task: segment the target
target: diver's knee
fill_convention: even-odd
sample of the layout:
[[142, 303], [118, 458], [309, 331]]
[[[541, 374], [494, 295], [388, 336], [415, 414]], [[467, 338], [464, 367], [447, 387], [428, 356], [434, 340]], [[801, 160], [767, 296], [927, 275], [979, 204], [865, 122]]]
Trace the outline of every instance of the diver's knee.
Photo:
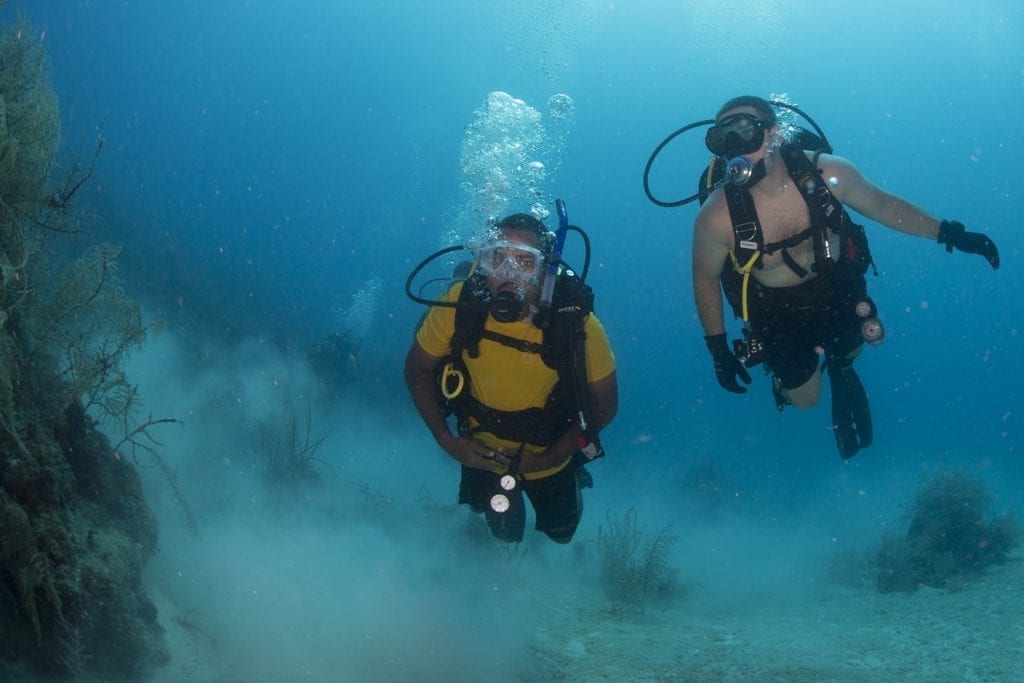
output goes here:
[[793, 405], [797, 408], [803, 410], [808, 409], [816, 405], [821, 397], [821, 377], [819, 371], [815, 371], [814, 375], [803, 384], [792, 389], [782, 389], [783, 396]]
[[791, 392], [784, 392], [784, 394], [793, 406], [801, 410], [806, 410], [815, 406], [820, 399], [820, 391], [816, 394], [799, 393], [795, 390]]

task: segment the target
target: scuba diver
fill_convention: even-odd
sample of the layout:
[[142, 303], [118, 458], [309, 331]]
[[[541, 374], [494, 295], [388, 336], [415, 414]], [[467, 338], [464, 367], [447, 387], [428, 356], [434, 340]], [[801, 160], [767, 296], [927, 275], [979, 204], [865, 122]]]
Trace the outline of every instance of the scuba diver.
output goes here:
[[[462, 466], [458, 501], [484, 516], [493, 535], [506, 542], [521, 542], [526, 524], [524, 493], [536, 512], [536, 528], [557, 543], [570, 542], [582, 516], [582, 490], [593, 483], [584, 465], [603, 454], [598, 432], [615, 418], [618, 401], [615, 361], [603, 328], [593, 311], [593, 293], [585, 283], [589, 259], [589, 241], [580, 229], [569, 225], [563, 202], [557, 202], [560, 225], [557, 235], [531, 214], [517, 213], [499, 220], [487, 238], [471, 246], [475, 258], [468, 274], [436, 301], [413, 295], [411, 285], [418, 272], [433, 259], [464, 247], [448, 247], [428, 257], [413, 270], [406, 283], [406, 292], [413, 300], [430, 306], [405, 361], [405, 379], [415, 405], [438, 445]], [[582, 235], [588, 250], [587, 263], [579, 277], [560, 260], [565, 234], [570, 229]], [[454, 434], [446, 419], [453, 413], [458, 425]]]
[[[864, 274], [873, 263], [864, 230], [850, 219], [845, 206], [896, 231], [937, 240], [949, 252], [956, 250], [983, 256], [995, 270], [1000, 265], [996, 244], [982, 233], [968, 232], [960, 222], [937, 219], [920, 208], [876, 186], [845, 159], [834, 155], [821, 129], [796, 106], [745, 95], [724, 103], [714, 120], [698, 122], [673, 133], [654, 151], [643, 176], [648, 197], [661, 206], [678, 206], [695, 199], [706, 200], [695, 220], [692, 250], [693, 285], [697, 310], [718, 383], [729, 392], [744, 393], [751, 379], [746, 369], [764, 361], [779, 411], [788, 403], [805, 410], [821, 398], [823, 369], [830, 379], [834, 435], [840, 455], [846, 460], [873, 442], [873, 431], [867, 395], [852, 365], [865, 343], [879, 344], [884, 334], [874, 303], [867, 294]], [[705, 144], [714, 157], [701, 178], [699, 193], [678, 202], [664, 202], [651, 195], [647, 178], [655, 156], [673, 137], [694, 127], [708, 124]], [[810, 122], [819, 135], [798, 128], [788, 138], [777, 117], [776, 106], [794, 111]], [[736, 314], [744, 321], [743, 339], [727, 344], [722, 291]]]

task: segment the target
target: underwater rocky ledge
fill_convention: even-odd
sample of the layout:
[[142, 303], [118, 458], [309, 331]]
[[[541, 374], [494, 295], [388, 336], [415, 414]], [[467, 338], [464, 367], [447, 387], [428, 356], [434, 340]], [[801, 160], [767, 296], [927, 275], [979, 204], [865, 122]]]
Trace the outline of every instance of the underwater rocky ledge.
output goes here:
[[[58, 156], [60, 133], [57, 97], [50, 84], [46, 54], [29, 26], [0, 27], [0, 635], [0, 680], [144, 680], [169, 657], [155, 607], [143, 585], [141, 572], [157, 548], [157, 520], [143, 497], [135, 456], [146, 427], [137, 425], [139, 398], [121, 370], [127, 354], [145, 340], [139, 306], [121, 290], [113, 264], [120, 251], [107, 245], [81, 250], [73, 238], [82, 231], [71, 208], [74, 195], [91, 176], [102, 146], [62, 170]], [[117, 448], [98, 429], [100, 421], [114, 438], [127, 437]]]
[[141, 583], [142, 568], [156, 550], [157, 528], [155, 517], [144, 500], [139, 476], [133, 465], [114, 451], [108, 439], [94, 428], [79, 403], [69, 407], [59, 424], [33, 424], [28, 453], [14, 454], [5, 443], [0, 471], [0, 558], [6, 591], [0, 592], [0, 658], [40, 673], [80, 677], [86, 672], [106, 680], [141, 680], [149, 671], [167, 661], [168, 655], [156, 609]]

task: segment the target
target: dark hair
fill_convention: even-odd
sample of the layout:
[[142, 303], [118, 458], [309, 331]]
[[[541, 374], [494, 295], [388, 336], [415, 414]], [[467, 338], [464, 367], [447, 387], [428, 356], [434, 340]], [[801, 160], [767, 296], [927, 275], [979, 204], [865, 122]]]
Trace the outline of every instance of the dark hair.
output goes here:
[[747, 95], [732, 98], [724, 104], [718, 111], [715, 117], [716, 121], [727, 111], [740, 107], [749, 107], [755, 109], [761, 116], [763, 120], [774, 126], [777, 122], [777, 118], [774, 107], [765, 99], [757, 96]]
[[542, 252], [546, 254], [550, 253], [554, 247], [555, 234], [550, 232], [542, 222], [531, 214], [521, 213], [516, 213], [502, 219], [495, 225], [498, 230], [508, 229], [533, 233], [537, 236], [539, 246]]

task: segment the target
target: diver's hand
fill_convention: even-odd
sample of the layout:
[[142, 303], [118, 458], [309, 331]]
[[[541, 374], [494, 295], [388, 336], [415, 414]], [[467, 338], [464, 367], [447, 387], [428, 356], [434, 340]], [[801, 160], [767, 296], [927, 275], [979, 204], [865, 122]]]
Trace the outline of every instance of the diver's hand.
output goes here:
[[751, 384], [751, 378], [745, 367], [729, 349], [726, 340], [726, 333], [704, 336], [709, 351], [713, 359], [715, 372], [719, 384], [729, 392], [741, 394], [747, 393], [747, 389], [739, 385], [735, 378], [739, 377], [747, 385]]
[[492, 449], [468, 437], [457, 437], [453, 435], [440, 444], [452, 457], [467, 467], [495, 472], [500, 474], [506, 472], [511, 458], [500, 449]]
[[1000, 262], [998, 250], [994, 242], [988, 237], [981, 233], [966, 231], [964, 226], [961, 222], [944, 220], [940, 225], [937, 240], [939, 244], [944, 244], [948, 253], [955, 249], [968, 253], [981, 255], [989, 262], [993, 269], [998, 269]]

